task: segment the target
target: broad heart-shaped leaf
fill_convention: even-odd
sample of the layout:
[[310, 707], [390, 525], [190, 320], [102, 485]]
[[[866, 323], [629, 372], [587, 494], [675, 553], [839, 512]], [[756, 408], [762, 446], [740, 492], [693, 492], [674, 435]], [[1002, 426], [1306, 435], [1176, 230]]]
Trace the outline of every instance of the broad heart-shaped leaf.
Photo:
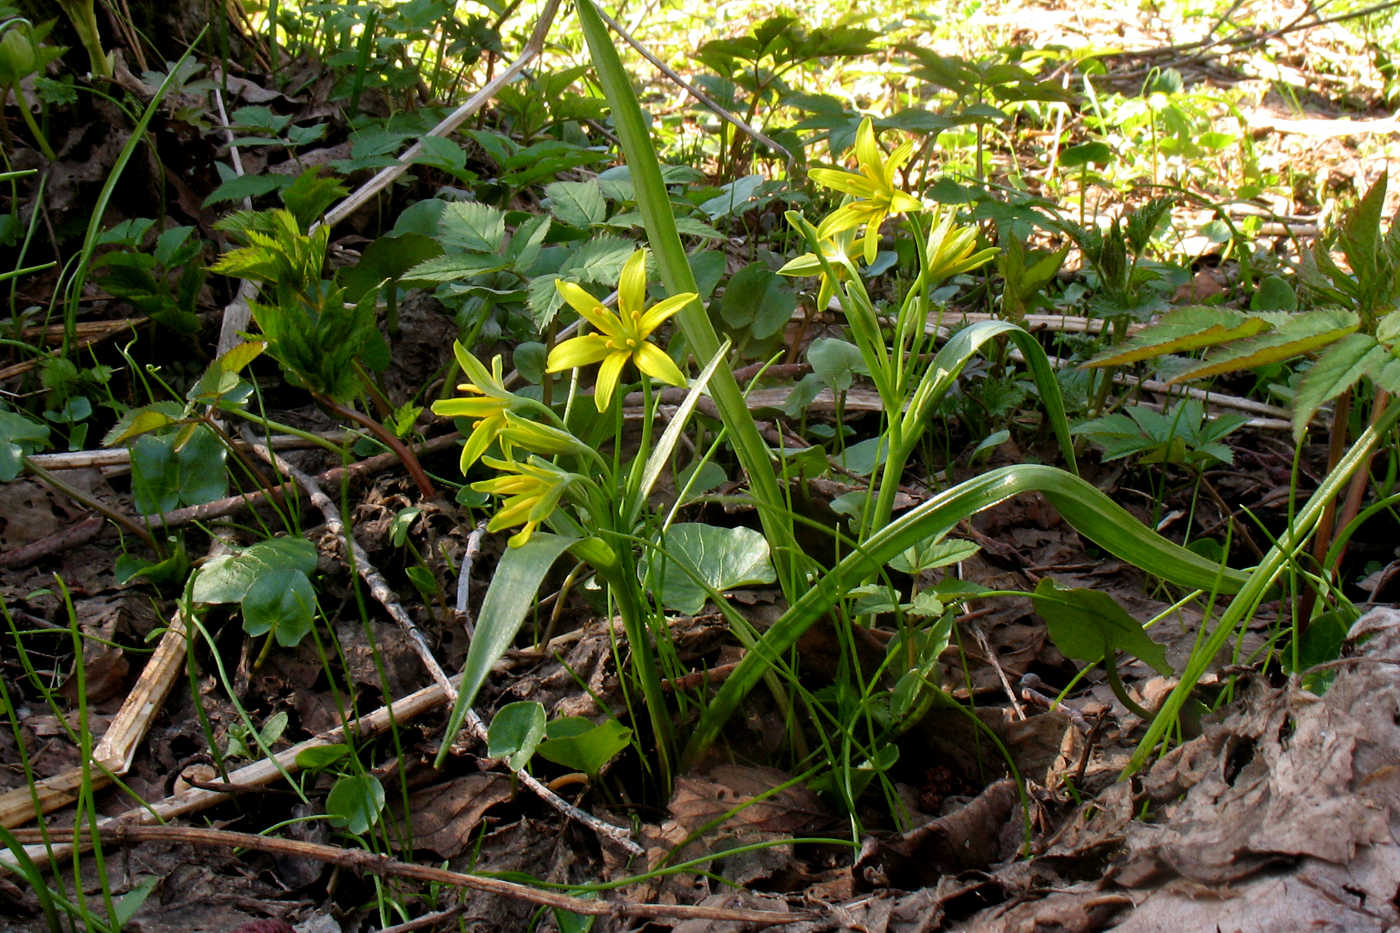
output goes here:
[[[675, 523], [665, 531], [660, 545], [664, 555], [656, 557], [661, 567], [659, 583], [655, 583], [662, 605], [667, 609], [692, 615], [701, 612], [710, 591], [722, 592], [739, 586], [774, 582], [776, 578], [767, 541], [758, 531], [744, 527], [727, 528], [700, 523]], [[643, 559], [640, 572], [645, 579], [651, 561], [648, 557]]]
[[1158, 322], [1140, 331], [1123, 343], [1100, 354], [1085, 364], [1090, 367], [1119, 366], [1142, 360], [1243, 339], [1270, 329], [1270, 324], [1263, 318], [1224, 308], [1192, 306], [1175, 309], [1161, 317]]
[[23, 457], [40, 449], [48, 443], [49, 429], [46, 425], [12, 412], [0, 411], [0, 482], [7, 482], [16, 478], [21, 470]]
[[192, 599], [199, 603], [232, 603], [241, 601], [258, 578], [278, 570], [293, 569], [307, 575], [315, 569], [317, 562], [317, 551], [312, 543], [300, 537], [280, 537], [259, 542], [239, 552], [213, 558], [198, 571], [192, 586]]
[[280, 646], [295, 647], [310, 630], [314, 622], [315, 593], [310, 580], [300, 569], [280, 568], [259, 575], [251, 584], [241, 601], [244, 632], [257, 637], [271, 630]]
[[1163, 648], [1149, 638], [1138, 621], [1134, 619], [1108, 594], [1096, 590], [1062, 588], [1047, 576], [1038, 584], [1032, 597], [1035, 611], [1045, 619], [1050, 636], [1058, 649], [1068, 657], [1090, 663], [1101, 661], [1106, 651], [1122, 650], [1139, 658], [1163, 675], [1172, 673]]
[[476, 202], [451, 202], [446, 205], [439, 220], [438, 239], [444, 249], [476, 252], [493, 253], [502, 245], [505, 235], [505, 216], [499, 209]]
[[1060, 153], [1060, 164], [1067, 168], [1083, 167], [1091, 164], [1106, 165], [1112, 161], [1113, 153], [1109, 146], [1102, 142], [1093, 141], [1066, 148]]
[[1319, 407], [1352, 387], [1363, 377], [1373, 376], [1394, 358], [1374, 337], [1364, 333], [1351, 333], [1329, 347], [1302, 377], [1294, 402], [1293, 431], [1295, 441], [1300, 441], [1309, 423]]
[[142, 514], [153, 514], [170, 510], [181, 504], [194, 505], [212, 501], [225, 495], [227, 490], [226, 451], [213, 432], [203, 425], [195, 425], [182, 447], [177, 443], [182, 433], [158, 437], [148, 434], [139, 437], [131, 452], [132, 483], [135, 505]]
[[[537, 531], [520, 547], [508, 548], [499, 560], [481, 607], [458, 687], [458, 696], [445, 735], [455, 736], [491, 668], [511, 645], [536, 596], [544, 577], [559, 556], [579, 539]], [[442, 744], [435, 761], [439, 767], [451, 748], [451, 739]]]
[[560, 765], [596, 777], [607, 763], [625, 748], [631, 740], [632, 731], [611, 718], [596, 726], [583, 717], [567, 717], [550, 723], [547, 728], [547, 737], [536, 749], [541, 757]]
[[551, 183], [545, 186], [545, 194], [549, 201], [549, 210], [560, 222], [576, 227], [587, 228], [600, 223], [606, 218], [606, 205], [600, 185], [596, 179], [576, 182], [564, 181]]
[[335, 824], [356, 835], [363, 834], [377, 822], [385, 804], [385, 792], [377, 777], [368, 773], [342, 776], [336, 780], [326, 798], [326, 812]]
[[493, 717], [488, 730], [488, 757], [504, 759], [512, 770], [519, 771], [527, 765], [545, 735], [547, 717], [543, 705], [535, 701], [517, 701], [501, 707]]
[[852, 385], [855, 374], [868, 374], [868, 369], [860, 350], [850, 342], [835, 338], [818, 338], [808, 347], [807, 356], [815, 375], [838, 395], [848, 391]]
[[747, 330], [754, 338], [762, 340], [772, 336], [789, 320], [796, 305], [796, 294], [785, 282], [764, 264], [756, 262], [744, 267], [730, 279], [720, 303], [720, 315], [727, 326], [736, 332]]
[[1237, 341], [1212, 353], [1205, 363], [1173, 377], [1169, 385], [1281, 361], [1313, 351], [1336, 341], [1358, 329], [1360, 322], [1357, 313], [1340, 309], [1332, 309], [1289, 314], [1266, 314], [1261, 317], [1280, 321], [1275, 328], [1246, 339]]

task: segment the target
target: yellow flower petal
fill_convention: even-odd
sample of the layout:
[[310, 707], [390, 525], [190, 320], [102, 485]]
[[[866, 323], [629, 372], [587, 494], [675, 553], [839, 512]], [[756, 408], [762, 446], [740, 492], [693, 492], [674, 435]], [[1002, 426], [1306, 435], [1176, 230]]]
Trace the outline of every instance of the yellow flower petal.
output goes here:
[[645, 307], [646, 291], [646, 251], [638, 248], [629, 258], [624, 266], [619, 279], [618, 292], [619, 317], [625, 319], [631, 314], [640, 312]]
[[593, 296], [575, 283], [556, 280], [556, 289], [568, 304], [597, 330], [614, 337], [618, 332], [618, 324], [616, 316], [605, 307]]
[[606, 410], [614, 392], [623, 366], [630, 356], [625, 352], [614, 352], [604, 358], [599, 368], [594, 391], [595, 408], [601, 413]]
[[698, 295], [694, 293], [682, 293], [662, 300], [650, 308], [642, 315], [638, 324], [638, 329], [642, 338], [646, 337], [662, 323], [671, 317]]
[[653, 344], [644, 342], [635, 352], [633, 358], [639, 370], [643, 373], [671, 385], [680, 386], [686, 384], [684, 375], [668, 355]]
[[598, 334], [590, 334], [579, 337], [571, 338], [555, 346], [548, 355], [546, 363], [546, 372], [552, 373], [590, 365], [606, 357], [610, 351], [606, 338]]

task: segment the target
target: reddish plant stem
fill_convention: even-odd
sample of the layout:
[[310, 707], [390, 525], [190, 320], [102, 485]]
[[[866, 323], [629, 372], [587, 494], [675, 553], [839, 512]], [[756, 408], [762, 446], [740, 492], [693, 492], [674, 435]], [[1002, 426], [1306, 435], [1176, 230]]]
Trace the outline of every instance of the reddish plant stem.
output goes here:
[[436, 494], [435, 488], [412, 450], [377, 421], [347, 406], [343, 406], [327, 396], [319, 393], [313, 393], [316, 401], [329, 411], [345, 419], [360, 425], [368, 430], [396, 454], [425, 498], [433, 498]]

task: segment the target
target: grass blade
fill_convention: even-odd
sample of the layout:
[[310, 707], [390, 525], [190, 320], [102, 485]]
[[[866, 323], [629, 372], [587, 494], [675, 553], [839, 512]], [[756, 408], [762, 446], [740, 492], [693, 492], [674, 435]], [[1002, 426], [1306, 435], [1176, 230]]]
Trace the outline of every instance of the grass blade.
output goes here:
[[[592, 0], [577, 0], [577, 12], [600, 84], [611, 106], [615, 128], [632, 177], [638, 205], [664, 283], [670, 295], [699, 291], [678, 233], [651, 136], [627, 74]], [[710, 381], [710, 393], [729, 432], [737, 456], [746, 473], [764, 531], [772, 544], [781, 584], [790, 595], [798, 591], [798, 580], [792, 558], [798, 551], [790, 515], [777, 481], [770, 453], [754, 421], [727, 361], [721, 361]], [[698, 298], [681, 309], [675, 318], [691, 350], [700, 359], [713, 359], [720, 347], [720, 340]]]
[[921, 540], [952, 528], [957, 522], [1018, 494], [1041, 491], [1072, 527], [1108, 551], [1171, 582], [1194, 588], [1228, 592], [1238, 592], [1254, 579], [1250, 574], [1226, 569], [1156, 534], [1097, 488], [1069, 472], [1050, 466], [1023, 464], [996, 469], [952, 487], [895, 520], [819, 579], [767, 630], [726, 681], [696, 727], [686, 751], [685, 761], [694, 762], [705, 752], [759, 678], [813, 624], [823, 617], [848, 590], [874, 576], [890, 558]]

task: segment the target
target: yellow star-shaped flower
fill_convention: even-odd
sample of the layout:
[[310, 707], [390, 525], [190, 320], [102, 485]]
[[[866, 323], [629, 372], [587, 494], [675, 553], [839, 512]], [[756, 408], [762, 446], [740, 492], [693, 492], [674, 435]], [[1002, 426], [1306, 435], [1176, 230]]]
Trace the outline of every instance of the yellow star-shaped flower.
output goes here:
[[[834, 293], [837, 281], [844, 279], [849, 273], [849, 266], [857, 262], [864, 248], [852, 227], [837, 232], [829, 239], [821, 240], [819, 244], [822, 256], [809, 252], [791, 260], [778, 270], [778, 274], [792, 277], [819, 276], [820, 281], [816, 307], [819, 312], [827, 308]], [[827, 276], [821, 262], [823, 256], [832, 267], [835, 276]]]
[[901, 143], [887, 159], [876, 142], [871, 120], [865, 117], [858, 128], [854, 150], [857, 162], [858, 173], [835, 169], [811, 169], [810, 176], [816, 183], [848, 195], [853, 198], [824, 219], [818, 227], [818, 237], [825, 241], [839, 232], [865, 225], [864, 257], [867, 264], [874, 262], [878, 249], [879, 229], [888, 216], [920, 210], [922, 206], [918, 199], [895, 186], [895, 176], [913, 154], [913, 144], [908, 141]]
[[498, 476], [470, 484], [473, 490], [502, 496], [505, 502], [488, 523], [487, 530], [491, 532], [523, 524], [523, 528], [508, 540], [509, 547], [520, 547], [527, 542], [537, 527], [555, 511], [562, 496], [573, 478], [571, 474], [533, 455], [527, 463], [484, 457], [482, 462], [500, 472]]
[[[431, 407], [435, 414], [447, 417], [462, 417], [474, 419], [471, 432], [464, 445], [459, 462], [460, 470], [465, 474], [468, 469], [502, 433], [509, 426], [505, 417], [514, 396], [502, 385], [502, 359], [500, 355], [494, 356], [490, 373], [460, 342], [454, 342], [453, 351], [464, 373], [471, 381], [457, 385], [458, 390], [467, 394], [465, 398], [443, 399], [434, 402]], [[509, 454], [508, 443], [503, 439], [504, 452]]]
[[600, 362], [594, 392], [595, 405], [599, 413], [607, 409], [624, 366], [630, 359], [642, 373], [672, 385], [684, 385], [684, 376], [668, 355], [646, 339], [656, 328], [696, 296], [693, 292], [672, 296], [646, 310], [645, 250], [639, 249], [626, 262], [618, 283], [618, 312], [611, 311], [584, 289], [573, 283], [557, 281], [556, 286], [563, 299], [599, 332], [568, 339], [555, 347], [548, 356], [546, 370], [551, 373]]

